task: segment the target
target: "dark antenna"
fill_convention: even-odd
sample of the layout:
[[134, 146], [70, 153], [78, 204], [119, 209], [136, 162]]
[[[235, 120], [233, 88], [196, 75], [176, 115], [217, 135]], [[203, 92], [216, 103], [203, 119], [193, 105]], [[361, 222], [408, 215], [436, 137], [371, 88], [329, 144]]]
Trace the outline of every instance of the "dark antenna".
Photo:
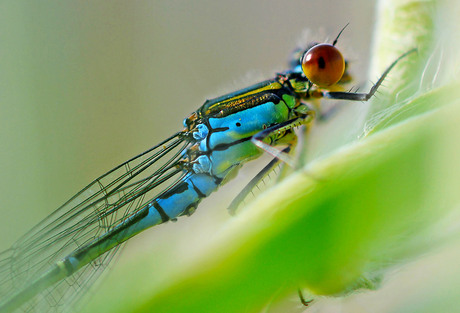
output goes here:
[[337, 42], [340, 36], [345, 29], [349, 24], [348, 22], [342, 29], [337, 36], [333, 42], [332, 44], [334, 47]]

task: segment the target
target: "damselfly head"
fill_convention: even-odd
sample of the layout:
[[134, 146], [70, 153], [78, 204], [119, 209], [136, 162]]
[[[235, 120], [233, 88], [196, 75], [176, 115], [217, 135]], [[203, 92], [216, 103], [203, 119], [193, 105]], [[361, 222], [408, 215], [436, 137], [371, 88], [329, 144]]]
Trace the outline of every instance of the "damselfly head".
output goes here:
[[310, 82], [320, 87], [328, 87], [338, 83], [341, 79], [345, 72], [345, 61], [340, 51], [333, 45], [325, 43], [322, 43], [314, 46], [305, 52], [301, 60], [301, 63], [303, 72]]
[[341, 52], [335, 47], [341, 35], [348, 25], [347, 23], [337, 35], [332, 44], [325, 43], [311, 42], [305, 49], [298, 49], [292, 54], [291, 65], [292, 71], [304, 75], [313, 84], [319, 87], [327, 88], [337, 84], [342, 85], [351, 81], [351, 77], [347, 70], [348, 69], [348, 65]]

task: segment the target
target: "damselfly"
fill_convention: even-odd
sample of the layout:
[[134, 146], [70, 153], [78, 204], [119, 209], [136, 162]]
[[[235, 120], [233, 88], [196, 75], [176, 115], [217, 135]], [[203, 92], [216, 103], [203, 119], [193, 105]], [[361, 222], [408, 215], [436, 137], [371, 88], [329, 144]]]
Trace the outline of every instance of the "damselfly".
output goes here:
[[[152, 148], [120, 165], [92, 182], [21, 238], [9, 250], [2, 252], [0, 260], [0, 312], [60, 311], [60, 304], [74, 301], [95, 279], [103, 268], [112, 258], [120, 244], [147, 228], [193, 213], [201, 201], [236, 174], [241, 165], [267, 152], [275, 158], [264, 169], [262, 174], [282, 163], [294, 166], [290, 153], [296, 144], [295, 126], [309, 125], [315, 116], [315, 111], [307, 102], [322, 98], [362, 101], [369, 100], [401, 57], [392, 63], [368, 93], [344, 92], [340, 86], [349, 81], [347, 64], [339, 50], [335, 46], [340, 35], [331, 43], [314, 43], [295, 53], [289, 70], [277, 74], [273, 78], [232, 93], [207, 101], [184, 120], [184, 128]], [[240, 194], [230, 207], [234, 208], [263, 175], [258, 175]]]

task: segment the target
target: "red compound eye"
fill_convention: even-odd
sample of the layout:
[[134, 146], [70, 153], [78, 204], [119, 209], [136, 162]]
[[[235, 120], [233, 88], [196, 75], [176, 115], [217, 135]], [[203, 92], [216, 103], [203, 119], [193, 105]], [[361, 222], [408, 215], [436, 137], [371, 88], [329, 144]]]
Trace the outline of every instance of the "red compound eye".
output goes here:
[[345, 62], [343, 57], [339, 50], [334, 46], [330, 44], [318, 44], [307, 51], [302, 58], [302, 69], [307, 78], [313, 83], [321, 87], [327, 87], [336, 84], [342, 77], [345, 70]]

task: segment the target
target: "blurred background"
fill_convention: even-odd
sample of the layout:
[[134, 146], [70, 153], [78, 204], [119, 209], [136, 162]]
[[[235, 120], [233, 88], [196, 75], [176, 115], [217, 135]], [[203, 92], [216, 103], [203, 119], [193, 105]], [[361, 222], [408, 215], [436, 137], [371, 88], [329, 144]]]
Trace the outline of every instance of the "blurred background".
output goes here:
[[[375, 2], [366, 0], [346, 1], [199, 1], [171, 0], [167, 1], [102, 1], [89, 3], [85, 1], [42, 1], [38, 2], [4, 1], [0, 3], [0, 225], [0, 250], [6, 249], [23, 234], [96, 177], [181, 129], [183, 119], [206, 100], [271, 77], [286, 68], [289, 55], [298, 44], [313, 40], [332, 41], [343, 26], [350, 23], [338, 43], [349, 62], [357, 86], [376, 78], [367, 76], [374, 18]], [[195, 215], [156, 228], [131, 239], [99, 293], [110, 293], [115, 282], [116, 272], [129, 265], [129, 260], [145, 253], [157, 256], [158, 270], [183, 254], [192, 254], [201, 237], [210, 233], [229, 218], [225, 208], [254, 172], [250, 163], [241, 172], [238, 181], [234, 181], [204, 201]], [[347, 105], [341, 112], [342, 117], [313, 132], [310, 151], [312, 158], [331, 150], [339, 144], [353, 139], [362, 125], [358, 120], [365, 115], [365, 106], [359, 103]], [[96, 294], [90, 307], [93, 312], [103, 310]], [[297, 297], [293, 296], [291, 305], [299, 310]], [[208, 231], [200, 232], [206, 226]]]

